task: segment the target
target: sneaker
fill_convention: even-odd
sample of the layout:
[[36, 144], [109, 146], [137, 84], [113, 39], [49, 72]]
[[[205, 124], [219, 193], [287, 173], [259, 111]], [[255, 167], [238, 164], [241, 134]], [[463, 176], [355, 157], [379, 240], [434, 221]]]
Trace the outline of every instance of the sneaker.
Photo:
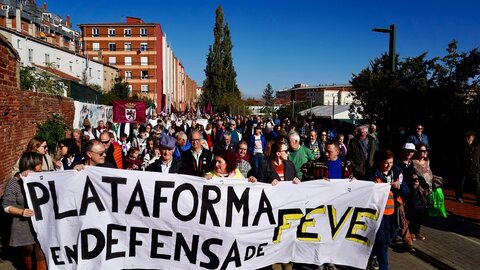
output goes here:
[[426, 237], [420, 234], [416, 234], [416, 238], [420, 240], [425, 240], [426, 238]]
[[464, 202], [462, 198], [458, 198], [455, 200], [459, 203], [463, 204]]
[[371, 259], [371, 261], [369, 267], [370, 270], [379, 270], [379, 265], [378, 260], [376, 256], [373, 256]]
[[397, 236], [393, 241], [394, 244], [399, 245], [403, 244], [403, 240], [401, 236]]

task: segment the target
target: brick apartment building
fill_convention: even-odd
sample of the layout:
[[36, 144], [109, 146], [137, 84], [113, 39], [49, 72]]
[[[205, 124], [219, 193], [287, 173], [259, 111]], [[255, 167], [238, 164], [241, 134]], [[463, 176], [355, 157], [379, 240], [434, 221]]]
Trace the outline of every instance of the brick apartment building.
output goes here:
[[117, 67], [121, 76], [128, 82], [131, 88], [131, 94], [136, 94], [139, 96], [146, 96], [156, 102], [157, 106], [164, 104], [163, 91], [162, 38], [163, 34], [160, 24], [156, 23], [145, 23], [140, 18], [127, 17], [125, 23], [102, 23], [80, 24], [83, 46], [82, 45], [83, 54], [92, 59], [104, 62]]

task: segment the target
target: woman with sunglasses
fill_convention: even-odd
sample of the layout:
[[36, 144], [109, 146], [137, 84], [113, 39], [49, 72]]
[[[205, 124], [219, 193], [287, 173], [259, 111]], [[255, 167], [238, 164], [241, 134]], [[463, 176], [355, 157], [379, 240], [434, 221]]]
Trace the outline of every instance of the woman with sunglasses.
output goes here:
[[60, 160], [58, 161], [60, 166], [60, 170], [72, 170], [75, 166], [75, 165], [83, 160], [83, 158], [80, 154], [80, 150], [79, 150], [76, 142], [75, 139], [71, 138], [66, 138], [68, 139], [61, 140], [58, 144], [58, 149], [59, 153], [61, 156]]
[[[43, 139], [38, 137], [33, 137], [28, 143], [25, 152], [34, 152], [38, 153], [42, 155], [42, 171], [53, 171], [56, 169], [52, 158], [48, 153], [48, 146], [47, 141]], [[19, 172], [19, 159], [14, 166], [12, 170], [12, 176]]]
[[295, 175], [295, 169], [294, 165], [288, 158], [288, 147], [281, 139], [272, 144], [270, 156], [263, 160], [260, 167], [258, 172], [257, 179], [259, 182], [272, 183], [270, 184], [275, 185], [282, 181], [291, 181], [296, 184], [300, 183], [300, 181]]

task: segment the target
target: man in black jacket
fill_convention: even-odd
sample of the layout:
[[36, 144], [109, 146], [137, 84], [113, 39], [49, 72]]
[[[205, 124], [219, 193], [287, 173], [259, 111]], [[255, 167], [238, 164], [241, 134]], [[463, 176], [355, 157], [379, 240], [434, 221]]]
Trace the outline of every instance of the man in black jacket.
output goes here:
[[162, 138], [160, 142], [160, 158], [146, 168], [146, 171], [154, 171], [164, 173], [178, 173], [179, 167], [180, 166], [179, 161], [173, 158], [173, 151], [175, 147], [176, 139], [170, 136], [165, 134]]
[[206, 173], [212, 170], [213, 162], [213, 156], [212, 152], [202, 147], [201, 142], [202, 136], [199, 130], [192, 130], [190, 136], [191, 148], [181, 154], [181, 164], [179, 172], [180, 174], [184, 174], [196, 176], [202, 176]]
[[477, 205], [480, 205], [480, 146], [474, 142], [476, 133], [472, 132], [467, 132], [465, 135], [465, 143], [457, 150], [456, 161], [457, 168], [459, 168], [459, 180], [456, 187], [456, 198], [458, 202], [463, 203], [463, 199], [464, 185], [467, 181], [471, 182], [477, 199]]

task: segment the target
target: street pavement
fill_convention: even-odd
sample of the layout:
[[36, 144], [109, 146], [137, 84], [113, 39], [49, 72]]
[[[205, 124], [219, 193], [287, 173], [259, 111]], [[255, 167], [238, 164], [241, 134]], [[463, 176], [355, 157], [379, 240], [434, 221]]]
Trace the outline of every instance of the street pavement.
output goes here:
[[[422, 227], [421, 232], [426, 238], [425, 240], [416, 240], [414, 243], [414, 250], [409, 252], [403, 249], [389, 249], [389, 257], [390, 269], [397, 270], [412, 270], [421, 269], [429, 270], [437, 269], [454, 270], [480, 269], [480, 206], [477, 206], [475, 198], [472, 193], [465, 195], [463, 204], [456, 202], [454, 191], [448, 188], [444, 188], [445, 202], [445, 206], [449, 217], [445, 219], [428, 219]], [[0, 259], [0, 270], [15, 270], [11, 262]], [[315, 269], [309, 267], [304, 269]], [[338, 269], [348, 269], [340, 267]]]

